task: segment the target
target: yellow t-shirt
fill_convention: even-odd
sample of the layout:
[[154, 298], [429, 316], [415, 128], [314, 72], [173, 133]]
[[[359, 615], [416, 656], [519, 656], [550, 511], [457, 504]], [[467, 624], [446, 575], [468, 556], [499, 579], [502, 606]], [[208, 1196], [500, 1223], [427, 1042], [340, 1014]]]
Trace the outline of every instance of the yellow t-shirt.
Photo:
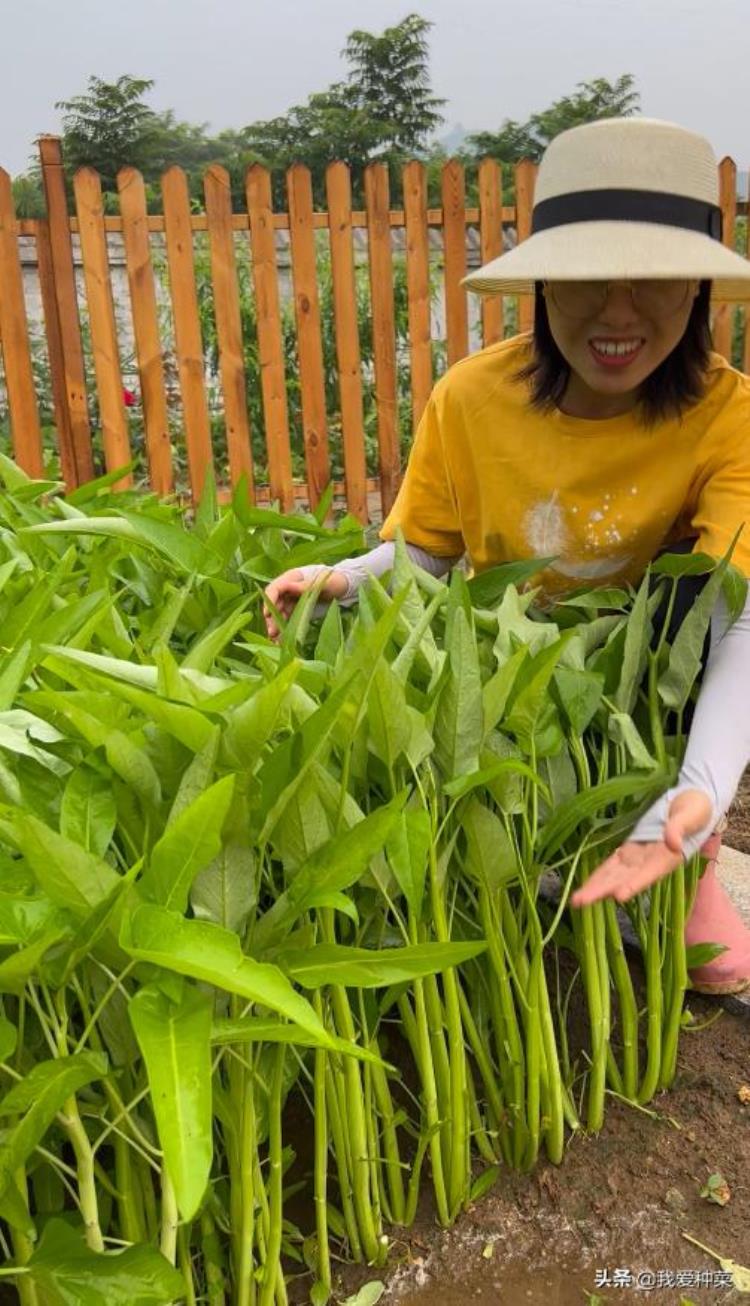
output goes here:
[[398, 526], [408, 541], [440, 557], [467, 553], [475, 572], [503, 562], [539, 556], [557, 558], [540, 579], [546, 597], [588, 584], [636, 582], [660, 549], [692, 537], [696, 548], [718, 558], [725, 553], [738, 527], [748, 522], [732, 555], [737, 566], [750, 577], [750, 380], [713, 353], [704, 397], [678, 418], [645, 428], [631, 413], [604, 420], [575, 419], [557, 410], [542, 413], [529, 406], [527, 386], [513, 377], [529, 357], [529, 337], [520, 336], [489, 347], [460, 361], [436, 384], [420, 423], [398, 497], [379, 534], [383, 540], [393, 539]]

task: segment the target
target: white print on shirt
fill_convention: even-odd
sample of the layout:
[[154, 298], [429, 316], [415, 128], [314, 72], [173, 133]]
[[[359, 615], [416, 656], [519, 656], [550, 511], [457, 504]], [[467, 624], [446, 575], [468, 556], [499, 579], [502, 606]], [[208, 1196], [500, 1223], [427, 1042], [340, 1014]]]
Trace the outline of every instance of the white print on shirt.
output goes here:
[[[531, 506], [525, 515], [522, 528], [527, 546], [535, 556], [555, 556], [556, 560], [549, 569], [567, 577], [584, 580], [595, 579], [615, 574], [625, 569], [634, 555], [622, 548], [622, 537], [615, 521], [607, 523], [606, 519], [611, 510], [611, 496], [606, 494], [601, 507], [591, 512], [582, 531], [571, 532], [566, 521], [566, 511], [559, 501], [559, 494], [556, 490], [550, 497]], [[575, 506], [571, 511], [578, 512]]]

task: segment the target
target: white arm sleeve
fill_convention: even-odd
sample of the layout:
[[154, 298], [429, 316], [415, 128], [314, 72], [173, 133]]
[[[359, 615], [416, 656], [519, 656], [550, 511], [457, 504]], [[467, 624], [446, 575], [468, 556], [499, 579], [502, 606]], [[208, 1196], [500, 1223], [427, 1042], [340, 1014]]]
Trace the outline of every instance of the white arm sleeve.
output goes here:
[[685, 857], [692, 855], [708, 837], [731, 804], [744, 771], [750, 760], [750, 696], [748, 682], [750, 667], [750, 595], [743, 611], [731, 628], [724, 598], [718, 601], [712, 618], [710, 651], [689, 735], [685, 756], [676, 785], [661, 796], [638, 822], [631, 836], [635, 841], [652, 842], [661, 841], [670, 803], [680, 793], [688, 789], [703, 790], [712, 802], [712, 818], [705, 828], [684, 840]]
[[[347, 577], [348, 588], [345, 594], [337, 601], [346, 608], [356, 602], [358, 589], [370, 575], [378, 578], [393, 568], [395, 556], [395, 544], [391, 541], [382, 543], [366, 554], [337, 562], [331, 566], [320, 564], [306, 564], [299, 569], [305, 577], [315, 579], [321, 574], [332, 570], [343, 574]], [[438, 557], [414, 545], [406, 543], [407, 554], [414, 563], [435, 577], [443, 576], [459, 558]], [[322, 604], [317, 606], [323, 613], [328, 605]]]

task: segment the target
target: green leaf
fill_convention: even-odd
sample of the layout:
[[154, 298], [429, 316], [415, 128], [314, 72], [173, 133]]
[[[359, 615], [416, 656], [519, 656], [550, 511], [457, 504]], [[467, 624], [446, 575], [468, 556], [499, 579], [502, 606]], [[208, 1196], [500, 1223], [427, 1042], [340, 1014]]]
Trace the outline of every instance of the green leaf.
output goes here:
[[602, 698], [604, 687], [604, 677], [593, 672], [558, 666], [554, 673], [552, 682], [563, 710], [575, 733], [581, 735], [589, 724], [597, 710]]
[[52, 902], [78, 916], [85, 914], [110, 894], [118, 883], [119, 877], [109, 864], [100, 857], [55, 831], [29, 812], [24, 811], [15, 818], [12, 827], [14, 839], [25, 858], [37, 882]]
[[179, 1006], [154, 988], [142, 988], [130, 1001], [128, 1011], [146, 1065], [159, 1138], [168, 1172], [174, 1186], [178, 1208], [184, 1221], [192, 1220], [201, 1204], [209, 1177], [213, 1154], [212, 1138], [211, 1041], [213, 1002], [211, 995], [186, 985]]
[[503, 722], [503, 729], [516, 737], [523, 747], [529, 750], [535, 737], [547, 722], [550, 714], [554, 709], [549, 693], [550, 684], [569, 637], [564, 635], [553, 643], [547, 643], [524, 662], [515, 683], [510, 709]]
[[376, 950], [322, 943], [312, 948], [289, 952], [284, 956], [288, 974], [304, 987], [315, 989], [331, 984], [339, 984], [362, 988], [382, 987], [441, 972], [456, 966], [481, 954], [486, 948], [485, 942], [458, 942], [454, 943], [429, 943]]
[[414, 917], [418, 919], [421, 915], [426, 879], [429, 851], [432, 839], [432, 825], [429, 813], [423, 807], [404, 811], [390, 834], [387, 844], [387, 854], [390, 867]]
[[210, 787], [172, 821], [152, 850], [149, 864], [141, 880], [141, 892], [161, 905], [183, 912], [187, 906], [190, 887], [196, 875], [208, 865], [220, 852], [222, 827], [227, 816], [233, 793], [234, 776], [226, 776]]
[[448, 672], [438, 699], [433, 731], [435, 742], [435, 759], [446, 779], [453, 779], [479, 768], [479, 753], [483, 736], [482, 687], [476, 638], [462, 607], [458, 605], [454, 614], [448, 656]]
[[61, 1219], [52, 1218], [46, 1225], [39, 1244], [28, 1263], [31, 1272], [27, 1277], [35, 1286], [40, 1306], [162, 1306], [184, 1297], [184, 1278], [153, 1246], [137, 1245], [118, 1252], [96, 1253], [87, 1248], [81, 1233]]
[[717, 565], [681, 623], [670, 648], [667, 669], [658, 680], [658, 693], [663, 703], [677, 711], [684, 708], [701, 667], [704, 643], [710, 626], [711, 618], [728, 564], [728, 554]]
[[15, 1083], [0, 1102], [0, 1117], [21, 1114], [21, 1119], [5, 1135], [0, 1146], [0, 1196], [6, 1191], [13, 1175], [23, 1164], [42, 1138], [67, 1100], [81, 1088], [107, 1074], [108, 1060], [102, 1053], [82, 1053], [39, 1063], [20, 1081]]
[[193, 912], [197, 918], [212, 921], [235, 933], [241, 933], [249, 915], [257, 901], [257, 883], [254, 851], [244, 844], [230, 842], [223, 845], [215, 859], [195, 877], [190, 893], [190, 901]]
[[156, 551], [177, 568], [189, 573], [196, 572], [201, 575], [208, 575], [213, 573], [213, 560], [205, 545], [181, 527], [140, 514], [124, 513], [120, 516], [80, 518], [73, 520], [47, 522], [20, 529], [33, 534], [65, 534], [103, 536], [123, 541], [127, 545], [139, 545]]
[[83, 764], [71, 773], [63, 793], [60, 815], [60, 828], [63, 836], [101, 859], [110, 843], [116, 824], [116, 808], [110, 781], [93, 767]]
[[242, 953], [239, 940], [235, 935], [211, 923], [186, 919], [161, 907], [142, 904], [123, 923], [121, 945], [130, 955], [205, 982], [263, 1005], [287, 1017], [320, 1038], [323, 1043], [329, 1042], [327, 1032], [307, 1000], [295, 992], [285, 975], [275, 966], [257, 962]]
[[257, 689], [250, 698], [227, 714], [227, 721], [222, 740], [223, 753], [228, 764], [248, 771], [253, 769], [277, 727], [281, 713], [288, 703], [291, 690], [297, 679], [301, 665], [299, 661], [293, 660], [286, 665], [273, 680]]
[[619, 681], [614, 697], [615, 705], [619, 711], [628, 714], [632, 712], [640, 684], [643, 679], [652, 631], [652, 626], [648, 610], [648, 602], [650, 582], [650, 574], [648, 570], [640, 586], [631, 611], [627, 619], [624, 647]]
[[277, 1043], [281, 1042], [306, 1047], [319, 1047], [374, 1064], [383, 1064], [380, 1058], [368, 1050], [346, 1039], [328, 1036], [324, 1042], [317, 1036], [295, 1024], [262, 1017], [242, 1017], [242, 1018], [216, 1020], [212, 1026], [211, 1041], [215, 1044]]
[[385, 1285], [379, 1281], [371, 1281], [363, 1286], [358, 1292], [353, 1295], [348, 1297], [342, 1302], [341, 1306], [375, 1306], [381, 1299], [385, 1291]]
[[611, 739], [615, 742], [624, 746], [633, 765], [640, 769], [652, 769], [658, 766], [658, 762], [649, 752], [632, 718], [628, 714], [621, 712], [612, 712], [608, 718], [608, 732]]
[[504, 714], [519, 671], [528, 655], [528, 650], [522, 646], [506, 661], [500, 666], [482, 688], [483, 718], [483, 738], [500, 723]]
[[387, 805], [377, 809], [356, 824], [319, 847], [297, 872], [288, 890], [281, 894], [256, 927], [253, 936], [254, 947], [262, 950], [268, 947], [273, 939], [282, 937], [292, 923], [313, 905], [319, 897], [347, 889], [363, 876], [374, 856], [383, 849], [400, 816], [405, 798], [405, 792]]
[[461, 822], [467, 838], [467, 859], [470, 872], [492, 891], [519, 875], [516, 851], [500, 816], [473, 797], [461, 815]]
[[468, 588], [473, 606], [481, 608], [494, 608], [502, 599], [509, 585], [520, 586], [540, 573], [555, 561], [555, 557], [540, 557], [506, 563], [484, 570], [469, 579]]
[[407, 713], [407, 705], [404, 687], [387, 662], [383, 661], [376, 668], [367, 702], [367, 714], [371, 747], [388, 769], [392, 770], [401, 754], [407, 750], [411, 739], [411, 726]]
[[591, 819], [612, 805], [622, 805], [625, 800], [645, 800], [647, 796], [663, 791], [667, 786], [667, 781], [661, 772], [653, 772], [647, 775], [631, 772], [610, 779], [579, 793], [572, 799], [559, 805], [539, 833], [537, 856], [541, 862], [555, 855], [580, 824]]
[[14, 1053], [17, 1043], [17, 1028], [4, 1016], [0, 1015], [0, 1063], [5, 1062]]

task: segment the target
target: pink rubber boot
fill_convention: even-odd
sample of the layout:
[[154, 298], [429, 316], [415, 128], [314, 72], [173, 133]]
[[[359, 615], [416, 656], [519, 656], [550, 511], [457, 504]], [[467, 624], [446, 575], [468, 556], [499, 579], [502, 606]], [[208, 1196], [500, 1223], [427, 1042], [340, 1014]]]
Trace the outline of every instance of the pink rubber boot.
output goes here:
[[738, 993], [750, 987], [750, 931], [717, 878], [716, 864], [722, 840], [721, 834], [714, 833], [701, 847], [700, 854], [707, 859], [707, 864], [699, 880], [694, 905], [685, 926], [685, 941], [688, 946], [699, 943], [710, 942], [723, 944], [728, 949], [706, 964], [689, 971], [689, 988], [695, 991], [716, 994]]

